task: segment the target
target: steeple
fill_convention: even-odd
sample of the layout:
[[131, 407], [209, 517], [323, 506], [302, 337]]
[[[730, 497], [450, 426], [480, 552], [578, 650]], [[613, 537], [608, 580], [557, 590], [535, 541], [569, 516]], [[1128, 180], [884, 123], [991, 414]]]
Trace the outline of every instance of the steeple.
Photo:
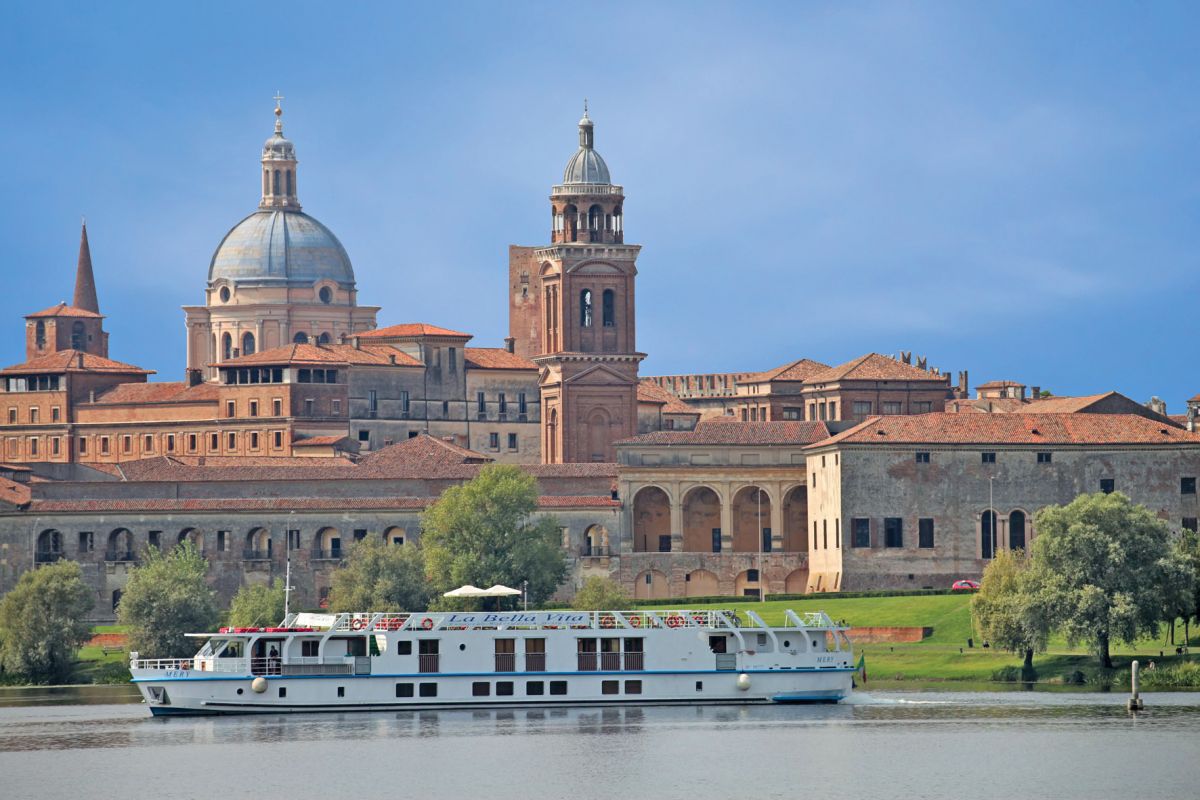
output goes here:
[[293, 143], [283, 136], [281, 102], [284, 98], [279, 93], [275, 96], [276, 106], [274, 113], [276, 118], [274, 133], [264, 144], [262, 156], [262, 196], [259, 209], [277, 209], [300, 210], [297, 194], [297, 162]]
[[93, 312], [99, 313], [98, 302], [85, 220], [82, 226], [73, 301], [73, 307]]

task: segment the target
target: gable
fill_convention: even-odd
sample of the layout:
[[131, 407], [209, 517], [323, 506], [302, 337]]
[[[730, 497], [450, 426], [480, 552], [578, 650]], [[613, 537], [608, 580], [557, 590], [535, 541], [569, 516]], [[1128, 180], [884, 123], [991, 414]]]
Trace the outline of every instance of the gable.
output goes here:
[[613, 370], [602, 364], [598, 364], [563, 381], [574, 386], [605, 386], [620, 385], [625, 386], [637, 384], [636, 379], [632, 379]]

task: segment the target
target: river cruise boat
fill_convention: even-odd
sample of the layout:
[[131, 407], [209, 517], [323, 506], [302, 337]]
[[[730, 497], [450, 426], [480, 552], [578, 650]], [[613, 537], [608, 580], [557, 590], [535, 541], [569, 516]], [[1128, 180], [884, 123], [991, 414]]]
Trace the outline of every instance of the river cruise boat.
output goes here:
[[257, 713], [561, 705], [838, 702], [850, 693], [855, 664], [845, 626], [835, 624], [824, 612], [785, 612], [785, 625], [769, 626], [752, 610], [561, 611], [507, 612], [290, 614], [278, 628], [223, 628], [214, 634], [191, 634], [206, 641], [193, 658], [146, 660], [131, 652], [132, 677], [153, 714]]

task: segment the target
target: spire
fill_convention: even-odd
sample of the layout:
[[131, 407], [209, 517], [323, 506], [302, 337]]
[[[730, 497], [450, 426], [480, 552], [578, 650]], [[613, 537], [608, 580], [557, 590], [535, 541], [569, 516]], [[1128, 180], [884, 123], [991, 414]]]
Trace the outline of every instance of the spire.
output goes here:
[[587, 101], [585, 97], [584, 102], [584, 111], [583, 116], [579, 122], [579, 129], [580, 147], [586, 149], [592, 149], [594, 145], [593, 128], [593, 124], [588, 115]]
[[99, 314], [98, 302], [86, 226], [86, 219], [82, 222], [81, 238], [78, 259], [73, 302], [74, 307]]
[[275, 120], [273, 136], [264, 143], [262, 159], [262, 197], [259, 205], [260, 209], [282, 209], [297, 210], [301, 208], [297, 196], [297, 162], [293, 143], [283, 136], [281, 101], [285, 98], [277, 92], [274, 98], [276, 105], [274, 110]]

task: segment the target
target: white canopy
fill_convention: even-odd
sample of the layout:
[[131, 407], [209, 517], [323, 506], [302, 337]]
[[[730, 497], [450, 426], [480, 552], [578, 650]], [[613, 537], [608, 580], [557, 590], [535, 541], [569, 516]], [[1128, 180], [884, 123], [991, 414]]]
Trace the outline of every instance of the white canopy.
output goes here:
[[443, 597], [474, 597], [491, 596], [489, 592], [469, 584], [444, 593]]
[[496, 584], [486, 590], [482, 591], [481, 596], [492, 596], [496, 597], [505, 596], [513, 596], [520, 595], [523, 593], [519, 590], [502, 585]]

